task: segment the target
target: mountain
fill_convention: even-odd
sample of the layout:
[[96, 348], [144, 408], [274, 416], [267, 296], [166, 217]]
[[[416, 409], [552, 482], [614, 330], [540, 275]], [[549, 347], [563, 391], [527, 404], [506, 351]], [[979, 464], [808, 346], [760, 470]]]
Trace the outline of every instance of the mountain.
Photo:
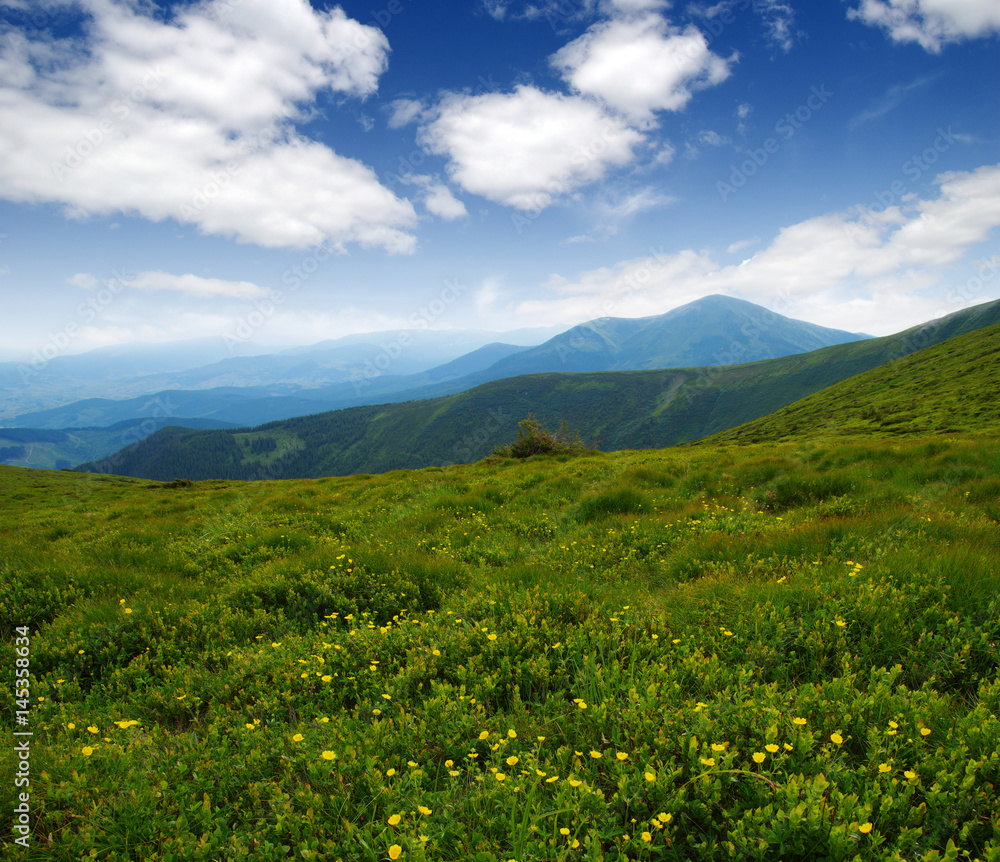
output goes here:
[[488, 370], [493, 379], [543, 371], [606, 371], [727, 365], [739, 362], [749, 362], [807, 352], [831, 345], [861, 340], [868, 336], [831, 329], [788, 318], [749, 302], [721, 295], [710, 295], [660, 315], [635, 319], [605, 317], [582, 324], [557, 335], [543, 344], [498, 362]]
[[[720, 295], [708, 296], [666, 313], [646, 318], [603, 318], [590, 321], [558, 334], [541, 345], [501, 357], [484, 369], [476, 369], [471, 362], [463, 375], [440, 380], [433, 372], [411, 376], [385, 376], [364, 380], [360, 386], [333, 385], [298, 394], [317, 401], [319, 409], [340, 409], [344, 407], [437, 397], [460, 392], [487, 382], [528, 373], [669, 368], [722, 365], [778, 357], [870, 337], [826, 328], [784, 317], [751, 303]], [[460, 369], [465, 358], [452, 364]]]
[[[506, 347], [477, 344], [475, 350], [436, 367], [413, 372], [412, 362], [423, 350], [442, 351], [473, 343], [484, 333], [455, 331], [445, 343], [440, 332], [376, 333], [347, 337], [279, 355], [234, 359], [168, 377], [145, 377], [143, 391], [176, 405], [175, 413], [246, 425], [348, 407], [437, 397], [461, 392], [487, 382], [526, 373], [640, 369], [727, 365], [789, 355], [866, 337], [787, 318], [748, 302], [714, 294], [658, 316], [637, 319], [604, 318], [583, 324], [526, 350], [515, 340]], [[6, 424], [59, 428], [88, 424], [97, 425], [148, 415], [149, 394], [128, 402], [111, 399], [18, 415]], [[540, 330], [528, 330], [511, 336], [537, 336]], [[149, 388], [155, 382], [164, 388]]]
[[[138, 399], [138, 412], [127, 412], [112, 406], [105, 417], [95, 402], [86, 406], [94, 424], [109, 424], [129, 418], [143, 418], [142, 401], [171, 390], [196, 392], [211, 389], [219, 396], [219, 410], [245, 399], [309, 392], [311, 397], [327, 400], [319, 410], [358, 403], [356, 383], [392, 375], [392, 380], [403, 380], [402, 389], [445, 380], [441, 375], [424, 378], [419, 375], [468, 355], [473, 358], [482, 347], [502, 341], [518, 349], [539, 344], [564, 328], [552, 326], [519, 329], [501, 333], [483, 330], [409, 330], [355, 334], [303, 347], [277, 350], [215, 338], [156, 345], [129, 344], [97, 349], [81, 354], [46, 359], [39, 354], [27, 361], [0, 363], [0, 421], [7, 425], [68, 427], [79, 423], [79, 410], [72, 405], [82, 398], [115, 401]], [[308, 411], [291, 402], [288, 410], [261, 414], [251, 409], [236, 419], [244, 425]], [[477, 371], [508, 354], [500, 351], [470, 361], [468, 371]], [[39, 415], [65, 406], [70, 408], [66, 415]], [[235, 400], [225, 389], [247, 389]], [[322, 387], [341, 386], [328, 397]], [[232, 416], [216, 417], [232, 422]], [[183, 415], [196, 415], [186, 409]]]
[[967, 309], [895, 335], [835, 345], [813, 352], [747, 364], [669, 370], [527, 375], [491, 382], [461, 393], [434, 399], [353, 408], [286, 420], [236, 432], [203, 432], [169, 427], [103, 461], [81, 465], [78, 469], [165, 480], [176, 478], [298, 478], [421, 467], [479, 459], [515, 435], [518, 420], [531, 413], [553, 425], [563, 419], [586, 440], [605, 450], [665, 447], [696, 440], [767, 415], [828, 386], [889, 363], [886, 374], [900, 367], [903, 358], [929, 346], [1000, 322], [1000, 300]]

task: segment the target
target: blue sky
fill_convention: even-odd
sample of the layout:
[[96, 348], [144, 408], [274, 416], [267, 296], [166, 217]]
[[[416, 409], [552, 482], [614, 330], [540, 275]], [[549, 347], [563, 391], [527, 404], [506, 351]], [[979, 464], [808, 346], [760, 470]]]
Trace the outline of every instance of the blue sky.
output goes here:
[[302, 0], [214, 0], [174, 3], [121, 0], [0, 0], [0, 357], [19, 358], [128, 342], [218, 337], [230, 344], [303, 345], [354, 332], [419, 327], [505, 329], [657, 314], [711, 293], [729, 294], [822, 325], [883, 335], [1000, 295], [1000, 9], [995, 0], [726, 0], [710, 3], [645, 0], [477, 0], [463, 4], [424, 0], [331, 3]]

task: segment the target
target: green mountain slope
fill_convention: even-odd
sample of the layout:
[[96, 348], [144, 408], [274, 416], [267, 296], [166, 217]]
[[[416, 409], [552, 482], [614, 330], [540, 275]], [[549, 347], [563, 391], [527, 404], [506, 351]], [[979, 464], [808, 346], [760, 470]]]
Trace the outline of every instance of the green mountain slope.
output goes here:
[[237, 432], [203, 432], [166, 429], [102, 462], [84, 464], [78, 469], [155, 479], [258, 478], [293, 478], [381, 471], [477, 460], [512, 436], [518, 420], [530, 412], [552, 425], [564, 420], [587, 441], [605, 450], [665, 447], [693, 441], [769, 414], [830, 385], [899, 359], [932, 344], [1000, 321], [1000, 301], [994, 301], [892, 336], [832, 346], [809, 353], [742, 365], [668, 370], [529, 375], [491, 382], [453, 396], [394, 404], [353, 408], [277, 422]]
[[931, 433], [995, 433], [1000, 426], [1000, 323], [953, 339], [829, 387], [762, 418], [715, 435], [702, 442], [731, 442], [749, 443], [805, 437]]

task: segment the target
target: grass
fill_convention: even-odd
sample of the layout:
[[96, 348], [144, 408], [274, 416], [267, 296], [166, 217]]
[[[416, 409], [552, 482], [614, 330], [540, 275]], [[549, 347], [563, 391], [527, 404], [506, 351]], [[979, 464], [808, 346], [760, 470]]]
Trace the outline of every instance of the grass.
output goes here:
[[992, 434], [1000, 421], [1000, 364], [996, 361], [1000, 350], [1000, 325], [996, 324], [897, 359], [871, 371], [830, 386], [769, 415], [707, 438], [707, 442], [760, 442], [779, 439], [810, 438], [822, 435], [880, 437], [897, 437], [902, 435], [963, 432]]
[[[0, 654], [4, 668], [15, 666], [15, 626], [30, 629], [30, 846], [0, 851], [23, 860], [343, 859], [374, 860], [1000, 859], [1000, 657], [1000, 468], [996, 438], [981, 434], [848, 437], [485, 461], [473, 465], [315, 480], [169, 483], [0, 467]], [[1, 688], [6, 726], [14, 730], [14, 687]], [[4, 809], [13, 810], [13, 781], [3, 776]]]

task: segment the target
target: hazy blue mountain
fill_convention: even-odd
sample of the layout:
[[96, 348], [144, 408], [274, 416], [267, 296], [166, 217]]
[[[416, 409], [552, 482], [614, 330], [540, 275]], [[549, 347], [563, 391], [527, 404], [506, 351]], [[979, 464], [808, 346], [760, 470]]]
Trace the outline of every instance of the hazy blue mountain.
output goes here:
[[[417, 375], [462, 357], [499, 340], [521, 347], [539, 344], [565, 327], [534, 327], [500, 333], [482, 330], [421, 330], [360, 333], [307, 346], [280, 350], [246, 343], [227, 343], [218, 338], [153, 345], [132, 343], [47, 359], [40, 355], [21, 362], [0, 363], [0, 425], [38, 424], [33, 421], [38, 414], [84, 399], [125, 400], [160, 394], [168, 390], [219, 390], [219, 410], [231, 407], [234, 400], [221, 389], [248, 388], [247, 397], [262, 397], [310, 391], [310, 397], [328, 401], [322, 409], [356, 403], [357, 383], [379, 377]], [[147, 414], [114, 409], [105, 417], [98, 411], [89, 413], [94, 422], [103, 423]], [[271, 417], [295, 415], [295, 411], [250, 411], [238, 420], [259, 422]], [[456, 376], [450, 373], [412, 380], [391, 391]], [[78, 424], [79, 417], [51, 419], [53, 428]], [[468, 370], [479, 370], [490, 363], [471, 356]], [[319, 390], [346, 383], [342, 390], [330, 395]], [[492, 353], [494, 361], [504, 355], [503, 351]]]
[[[564, 331], [540, 345], [512, 353], [477, 371], [471, 362], [464, 377], [437, 378], [433, 371], [421, 376], [388, 376], [323, 387], [298, 394], [317, 402], [316, 409], [342, 409], [346, 407], [438, 397], [463, 391], [483, 383], [528, 373], [718, 366], [775, 358], [868, 338], [864, 335], [835, 330], [784, 317], [752, 303], [719, 295], [711, 295], [666, 313], [646, 318], [600, 318]], [[461, 359], [451, 365], [461, 368]]]
[[696, 440], [769, 414], [819, 390], [962, 335], [1000, 323], [1000, 299], [891, 336], [854, 341], [776, 359], [715, 367], [570, 373], [537, 373], [494, 381], [457, 394], [431, 399], [353, 408], [290, 419], [232, 432], [205, 432], [169, 427], [99, 463], [81, 465], [80, 469], [154, 479], [225, 479], [300, 478], [432, 466], [479, 459], [514, 436], [518, 420], [531, 412], [554, 428], [563, 419], [586, 440], [606, 449], [663, 447]]
[[721, 295], [710, 295], [660, 315], [636, 319], [607, 317], [581, 324], [555, 336], [541, 345], [499, 361], [487, 370], [493, 379], [527, 373], [556, 371], [595, 371], [714, 366], [776, 358], [866, 338], [870, 336], [831, 329], [782, 316], [752, 303]]
[[[447, 348], [442, 332], [372, 333], [355, 335], [273, 355], [232, 359], [165, 377], [144, 377], [142, 385], [162, 384], [150, 394], [128, 400], [92, 399], [52, 409], [22, 413], [4, 423], [43, 428], [60, 428], [108, 424], [130, 418], [163, 415], [160, 405], [166, 402], [172, 415], [201, 416], [244, 426], [347, 407], [438, 397], [463, 391], [482, 383], [531, 372], [618, 370], [723, 365], [779, 357], [867, 337], [787, 318], [745, 301], [714, 294], [661, 315], [644, 318], [601, 318], [565, 331], [534, 347], [480, 345], [468, 354], [427, 370], [405, 374], [419, 357]], [[450, 335], [452, 351], [459, 344], [475, 342], [482, 332], [457, 332]], [[539, 330], [526, 330], [521, 336], [537, 335]]]

